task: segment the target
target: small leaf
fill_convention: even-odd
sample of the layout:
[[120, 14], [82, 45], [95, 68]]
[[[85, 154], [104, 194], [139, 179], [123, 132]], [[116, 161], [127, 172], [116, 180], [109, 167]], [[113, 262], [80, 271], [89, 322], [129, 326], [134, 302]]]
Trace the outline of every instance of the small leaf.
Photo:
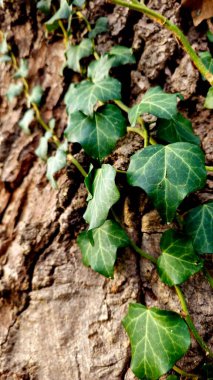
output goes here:
[[97, 83], [94, 83], [88, 80], [83, 81], [77, 85], [71, 84], [65, 97], [65, 103], [67, 107], [68, 114], [78, 111], [81, 111], [87, 115], [92, 115], [94, 108], [98, 101], [104, 102], [113, 99], [121, 99], [121, 84], [118, 80], [109, 77]]
[[101, 56], [99, 60], [92, 61], [88, 67], [88, 77], [95, 83], [97, 83], [101, 81], [109, 76], [109, 70], [111, 69], [113, 61], [112, 63], [111, 59], [110, 61], [107, 55], [103, 55], [105, 56]]
[[209, 72], [211, 72], [213, 75], [213, 59], [211, 53], [208, 51], [204, 51], [206, 52], [200, 52], [199, 54], [204, 65], [205, 65]]
[[30, 96], [28, 98], [28, 106], [33, 103], [36, 103], [34, 104], [40, 105], [41, 100], [43, 95], [43, 90], [41, 86], [38, 85], [34, 87], [31, 92]]
[[79, 7], [82, 7], [84, 5], [85, 1], [86, 0], [74, 0], [73, 3], [73, 5], [75, 5]]
[[205, 107], [209, 109], [213, 109], [213, 87], [210, 87], [207, 94], [205, 101], [204, 106]]
[[66, 166], [67, 158], [67, 142], [64, 142], [64, 143], [60, 145], [56, 152], [55, 156], [51, 157], [47, 160], [47, 173], [46, 175], [52, 186], [52, 187], [56, 189], [57, 187], [57, 183], [54, 178], [55, 173], [56, 173], [60, 170]]
[[149, 146], [138, 152], [131, 157], [130, 164], [127, 174], [127, 179], [130, 185], [134, 186], [138, 186], [144, 190], [152, 200], [164, 221], [171, 222], [174, 217], [177, 208], [185, 197], [190, 193], [204, 187], [206, 179], [205, 160], [205, 156], [200, 148], [194, 144], [186, 143], [176, 143], [165, 146], [161, 145]]
[[79, 45], [74, 46], [70, 46], [66, 53], [67, 57], [67, 66], [73, 70], [80, 73], [81, 70], [80, 65], [80, 60], [85, 57], [87, 57], [91, 55], [93, 50], [92, 43], [90, 39], [83, 39]]
[[120, 66], [121, 65], [132, 64], [136, 63], [136, 60], [133, 54], [133, 52], [131, 48], [128, 48], [124, 46], [118, 45], [113, 47], [112, 47], [108, 54], [111, 59], [112, 63], [112, 67]]
[[190, 345], [190, 335], [186, 324], [182, 318], [176, 313], [170, 311], [162, 310], [155, 308], [147, 308], [140, 304], [130, 304], [128, 313], [123, 320], [124, 327], [127, 332], [130, 339], [132, 353], [131, 368], [134, 374], [140, 379], [156, 380], [162, 375], [172, 368], [175, 363], [186, 353]]
[[208, 33], [206, 34], [208, 39], [212, 44], [213, 40], [213, 34], [210, 30], [206, 32]]
[[51, 6], [52, 0], [41, 0], [39, 1], [38, 1], [37, 5], [37, 9], [46, 14], [48, 14], [50, 10]]
[[47, 30], [51, 32], [58, 28], [59, 24], [58, 23], [59, 20], [63, 20], [64, 19], [69, 20], [72, 13], [72, 6], [69, 6], [67, 0], [60, 0], [60, 7], [56, 13], [45, 23]]
[[97, 35], [108, 31], [108, 21], [107, 17], [101, 17], [97, 19], [95, 26], [89, 34], [88, 36], [92, 39], [96, 37]]
[[173, 117], [169, 120], [163, 119], [159, 119], [157, 122], [157, 136], [158, 138], [170, 143], [179, 142], [187, 142], [199, 145], [200, 141], [199, 137], [195, 135], [193, 131], [192, 124], [189, 120], [184, 117], [179, 113], [176, 114], [178, 115], [171, 116]]
[[87, 154], [96, 159], [102, 160], [106, 156], [111, 153], [115, 146], [118, 139], [124, 135], [126, 131], [126, 121], [121, 112], [116, 106], [112, 105], [107, 105], [99, 111], [94, 113], [93, 116], [87, 116], [80, 112], [77, 112], [70, 115], [69, 120], [68, 126], [65, 131], [65, 135], [69, 142], [76, 142], [80, 143]]
[[19, 78], [26, 78], [28, 75], [28, 71], [29, 71], [28, 67], [28, 63], [26, 59], [21, 59], [20, 64], [20, 66], [14, 75], [14, 78], [18, 79]]
[[6, 95], [10, 103], [15, 97], [19, 96], [22, 93], [23, 89], [23, 84], [20, 82], [16, 83], [12, 83], [9, 87], [8, 91], [7, 91]]
[[162, 253], [158, 259], [157, 266], [160, 277], [163, 282], [170, 286], [180, 284], [187, 280], [190, 276], [200, 271], [203, 267], [203, 263], [196, 254], [193, 248], [192, 241], [184, 236], [172, 230], [167, 230], [163, 235], [161, 239], [160, 246]]
[[94, 242], [92, 246], [87, 232], [85, 231], [79, 234], [77, 241], [82, 253], [83, 257], [83, 263], [87, 266], [91, 266], [92, 269], [106, 277], [113, 277], [114, 267], [115, 262], [116, 258], [116, 253], [118, 248], [125, 247], [129, 245], [129, 239], [125, 232], [115, 221], [107, 220], [103, 225], [93, 231], [93, 238]]
[[11, 57], [9, 55], [5, 54], [1, 56], [0, 57], [0, 63], [9, 62], [11, 61]]
[[45, 161], [47, 160], [48, 148], [48, 140], [52, 137], [52, 133], [51, 131], [47, 131], [44, 136], [40, 138], [40, 141], [38, 146], [36, 150], [35, 149], [35, 154], [40, 158]]
[[207, 253], [213, 253], [213, 238], [212, 240], [213, 234], [213, 201], [208, 203], [207, 203], [197, 207], [188, 212], [185, 218], [184, 223], [184, 232], [192, 238], [194, 248], [197, 252], [202, 254]]
[[92, 196], [88, 204], [86, 211], [83, 216], [86, 221], [89, 225], [89, 230], [96, 228], [100, 226], [104, 223], [107, 218], [110, 209], [118, 200], [120, 196], [119, 192], [115, 184], [116, 171], [111, 165], [107, 164], [103, 164], [100, 169], [95, 170], [94, 180], [92, 186], [89, 190]]
[[23, 117], [20, 121], [19, 124], [20, 128], [24, 129], [22, 130], [25, 132], [23, 133], [30, 134], [30, 131], [29, 126], [34, 119], [34, 110], [30, 109], [26, 111]]
[[143, 97], [142, 101], [131, 108], [129, 112], [129, 120], [131, 125], [135, 125], [139, 116], [145, 113], [148, 113], [160, 118], [163, 118], [169, 120], [173, 116], [177, 114], [177, 94], [168, 94], [163, 91], [161, 87], [157, 86], [148, 90]]

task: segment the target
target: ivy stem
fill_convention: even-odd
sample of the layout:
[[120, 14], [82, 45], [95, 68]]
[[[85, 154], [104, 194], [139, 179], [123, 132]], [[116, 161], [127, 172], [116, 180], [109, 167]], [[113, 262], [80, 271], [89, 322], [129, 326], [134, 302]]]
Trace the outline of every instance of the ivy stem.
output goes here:
[[182, 376], [189, 378], [193, 378], [195, 380], [199, 379], [199, 376], [198, 376], [194, 374], [188, 373], [176, 366], [173, 366], [173, 370]]
[[143, 13], [151, 19], [158, 23], [165, 28], [173, 33], [173, 34], [181, 43], [183, 48], [190, 57], [194, 64], [202, 75], [206, 78], [211, 85], [213, 85], [213, 76], [206, 67], [203, 63], [190, 44], [187, 38], [180, 29], [163, 15], [149, 8], [145, 4], [137, 3], [136, 1], [128, 2], [124, 0], [107, 0], [112, 3], [118, 5]]
[[67, 31], [66, 31], [64, 26], [62, 20], [58, 20], [58, 23], [63, 33], [65, 45], [66, 48], [68, 46], [69, 38]]
[[[127, 132], [133, 132], [139, 134], [145, 141], [146, 137], [147, 139], [146, 132], [143, 132], [145, 131], [141, 129], [143, 128], [130, 127], [127, 127]], [[155, 145], [157, 144], [155, 140], [153, 140], [155, 139], [151, 137], [150, 136], [149, 141], [151, 145]], [[145, 144], [144, 145], [145, 147]]]
[[210, 286], [213, 288], [213, 279], [209, 272], [205, 267], [203, 270], [203, 272]]
[[149, 260], [150, 261], [154, 264], [156, 265], [157, 263], [157, 259], [156, 259], [151, 255], [147, 253], [141, 249], [135, 244], [133, 240], [130, 239], [130, 244], [134, 250], [144, 258]]
[[125, 105], [122, 101], [118, 100], [113, 100], [114, 103], [121, 109], [125, 112], [128, 113], [130, 109], [129, 107]]
[[209, 171], [213, 171], [213, 167], [211, 166], [205, 166], [206, 170]]
[[73, 164], [74, 164], [81, 174], [85, 177], [87, 177], [88, 174], [86, 172], [78, 161], [69, 153], [67, 156], [67, 159]]
[[182, 309], [184, 313], [184, 318], [194, 337], [199, 344], [202, 349], [204, 350], [209, 357], [213, 358], [213, 353], [206, 344], [201, 337], [198, 332], [189, 314], [188, 308], [186, 302], [185, 297], [179, 286], [175, 285], [174, 287], [177, 295], [179, 299]]

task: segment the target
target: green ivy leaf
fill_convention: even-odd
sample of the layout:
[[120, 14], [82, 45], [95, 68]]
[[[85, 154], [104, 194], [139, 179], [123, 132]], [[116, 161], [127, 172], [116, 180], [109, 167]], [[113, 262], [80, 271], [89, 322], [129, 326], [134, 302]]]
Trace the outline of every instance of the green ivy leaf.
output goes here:
[[73, 5], [75, 5], [79, 7], [82, 7], [84, 5], [85, 1], [86, 0], [74, 0], [73, 3]]
[[10, 84], [9, 88], [6, 94], [7, 97], [9, 102], [11, 102], [13, 99], [21, 94], [23, 90], [23, 86], [22, 82], [17, 82], [19, 83], [14, 83]]
[[210, 30], [206, 32], [208, 33], [206, 34], [209, 41], [212, 42], [213, 42], [213, 34]]
[[205, 65], [209, 72], [211, 72], [213, 75], [213, 59], [211, 53], [208, 51], [204, 51], [206, 52], [200, 52], [199, 54], [204, 65]]
[[109, 154], [111, 153], [115, 146], [118, 139], [124, 135], [126, 131], [126, 121], [121, 112], [116, 106], [112, 105], [107, 105], [99, 111], [95, 112], [92, 116], [87, 116], [80, 112], [77, 112], [70, 115], [68, 125], [64, 133], [69, 142], [76, 142], [80, 143], [87, 154], [92, 157], [100, 161]]
[[52, 133], [51, 131], [47, 131], [44, 136], [40, 138], [40, 141], [38, 146], [36, 150], [35, 149], [35, 154], [40, 158], [45, 161], [47, 160], [48, 148], [48, 140], [52, 137]]
[[103, 55], [105, 56], [101, 56], [99, 60], [92, 61], [88, 67], [88, 77], [95, 83], [97, 83], [101, 81], [109, 76], [109, 70], [110, 70], [112, 66], [112, 62], [108, 57], [107, 55]]
[[[105, 221], [108, 215], [110, 209], [118, 200], [120, 196], [119, 192], [115, 184], [116, 171], [111, 165], [107, 164], [103, 164], [100, 169], [95, 170], [94, 179], [92, 187], [88, 189], [92, 197], [89, 201], [86, 211], [83, 216], [86, 221], [89, 225], [89, 230], [96, 228], [102, 225]], [[87, 182], [84, 183], [87, 185]]]
[[178, 115], [171, 116], [173, 117], [169, 120], [163, 119], [159, 119], [157, 123], [157, 137], [165, 141], [170, 143], [179, 142], [187, 142], [199, 145], [200, 141], [199, 137], [195, 135], [193, 131], [192, 124], [189, 120], [184, 117], [179, 113], [176, 114]]
[[208, 203], [207, 203], [197, 207], [188, 212], [185, 218], [184, 223], [184, 232], [192, 238], [194, 249], [198, 252], [202, 254], [207, 253], [213, 253], [213, 238], [212, 240], [213, 232], [213, 201]]
[[88, 33], [89, 38], [93, 39], [94, 38], [99, 34], [103, 33], [108, 31], [108, 21], [107, 17], [101, 17], [97, 19], [95, 26], [89, 34]]
[[203, 267], [203, 263], [196, 254], [193, 248], [192, 241], [184, 236], [172, 230], [167, 230], [163, 235], [161, 239], [160, 246], [162, 253], [158, 259], [157, 266], [160, 277], [163, 282], [170, 286], [180, 284], [187, 280], [190, 276], [200, 271]]
[[177, 114], [177, 94], [168, 94], [163, 91], [161, 87], [157, 86], [148, 90], [143, 97], [142, 101], [131, 108], [128, 115], [131, 125], [135, 125], [139, 116], [145, 113], [148, 113], [160, 118], [163, 118], [169, 120], [173, 116]]
[[207, 94], [205, 101], [204, 106], [205, 107], [209, 109], [213, 109], [213, 87], [210, 87]]
[[30, 131], [29, 126], [34, 119], [34, 110], [32, 109], [30, 109], [26, 111], [23, 117], [20, 121], [19, 124], [20, 128], [22, 128], [24, 132], [24, 133], [29, 134], [30, 134]]
[[131, 157], [130, 165], [127, 174], [127, 179], [130, 185], [134, 186], [138, 186], [144, 190], [152, 200], [164, 221], [171, 222], [175, 214], [177, 208], [185, 197], [192, 192], [201, 189], [205, 184], [206, 178], [205, 161], [205, 157], [201, 149], [194, 144], [186, 143], [175, 143], [165, 146], [161, 145], [149, 146], [138, 152]]
[[129, 245], [129, 239], [125, 232], [115, 221], [107, 220], [103, 225], [93, 231], [93, 244], [91, 244], [90, 239], [87, 232], [85, 231], [79, 234], [77, 241], [82, 253], [84, 266], [91, 266], [92, 269], [106, 277], [110, 277], [113, 278], [114, 266], [116, 258], [116, 253], [118, 248], [125, 247]]
[[28, 75], [29, 70], [28, 65], [28, 61], [25, 59], [21, 59], [20, 63], [20, 67], [19, 67], [14, 75], [14, 78], [18, 79], [21, 78], [26, 78]]
[[123, 320], [123, 325], [129, 336], [131, 344], [132, 353], [131, 368], [134, 374], [140, 379], [156, 380], [162, 375], [172, 368], [175, 363], [186, 353], [190, 345], [190, 335], [186, 324], [178, 314], [170, 311], [162, 310], [155, 308], [147, 308], [140, 304], [130, 304], [128, 313]]
[[56, 13], [45, 23], [46, 27], [49, 32], [53, 31], [58, 28], [59, 24], [58, 23], [59, 20], [61, 20], [65, 19], [69, 21], [70, 18], [72, 13], [72, 6], [68, 4], [67, 0], [60, 0], [60, 7]]
[[92, 43], [90, 39], [83, 39], [79, 45], [74, 46], [70, 46], [66, 53], [67, 59], [67, 66], [73, 70], [80, 73], [81, 70], [80, 65], [80, 61], [82, 58], [87, 57], [91, 55], [93, 50]]
[[34, 103], [38, 105], [40, 105], [41, 100], [43, 95], [43, 90], [41, 86], [38, 85], [36, 86], [32, 89], [31, 93], [28, 98], [28, 106], [30, 106], [30, 104]]
[[55, 156], [48, 158], [47, 163], [47, 173], [46, 175], [52, 186], [52, 187], [56, 189], [57, 187], [57, 183], [54, 178], [55, 173], [62, 169], [66, 166], [67, 158], [67, 142], [65, 142], [59, 146], [56, 152]]
[[50, 10], [51, 6], [52, 0], [41, 0], [39, 1], [38, 1], [37, 5], [37, 9], [46, 14], [48, 14]]
[[108, 54], [111, 59], [112, 63], [112, 67], [120, 66], [121, 65], [132, 64], [136, 63], [136, 60], [133, 54], [133, 52], [131, 48], [128, 48], [124, 46], [118, 45], [113, 47], [112, 47]]
[[11, 61], [11, 57], [7, 54], [3, 54], [5, 55], [1, 55], [0, 58], [0, 63], [10, 62]]
[[65, 97], [65, 105], [66, 103], [68, 113], [72, 113], [77, 111], [81, 111], [87, 115], [91, 115], [93, 113], [94, 107], [98, 101], [104, 102], [113, 99], [121, 99], [121, 84], [118, 80], [109, 77], [97, 83], [94, 83], [88, 80], [83, 81], [78, 84], [71, 84]]

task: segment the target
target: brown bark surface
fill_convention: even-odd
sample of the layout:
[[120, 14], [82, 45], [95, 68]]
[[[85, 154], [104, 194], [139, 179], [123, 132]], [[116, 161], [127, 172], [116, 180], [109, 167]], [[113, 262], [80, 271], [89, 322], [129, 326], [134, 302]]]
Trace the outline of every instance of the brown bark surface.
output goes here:
[[[0, 133], [0, 291], [1, 298], [0, 317], [0, 341], [1, 345], [0, 380], [131, 380], [135, 379], [130, 369], [130, 352], [129, 341], [120, 323], [130, 302], [141, 301], [147, 305], [181, 311], [179, 303], [173, 290], [160, 282], [156, 271], [151, 263], [141, 259], [130, 249], [122, 250], [119, 254], [113, 280], [108, 280], [83, 266], [79, 249], [76, 243], [76, 236], [85, 226], [82, 216], [86, 206], [86, 192], [81, 175], [71, 166], [58, 175], [59, 189], [53, 190], [45, 177], [46, 165], [37, 158], [34, 152], [43, 131], [34, 123], [31, 136], [25, 136], [17, 124], [25, 108], [25, 100], [21, 97], [11, 103], [7, 102], [5, 95], [13, 74], [10, 64], [1, 64], [0, 79], [1, 96], [0, 101], [1, 122]], [[211, 111], [202, 108], [207, 87], [190, 61], [171, 34], [142, 15], [106, 3], [102, 0], [90, 1], [85, 12], [92, 23], [100, 16], [107, 14], [111, 32], [100, 35], [97, 40], [99, 52], [104, 52], [117, 43], [134, 47], [137, 59], [137, 65], [119, 70], [114, 73], [123, 83], [125, 101], [131, 105], [152, 85], [160, 84], [168, 91], [182, 93], [187, 101], [182, 111], [192, 119], [195, 131], [201, 138], [202, 146], [206, 154], [206, 164], [211, 165], [212, 156], [213, 124]], [[41, 84], [45, 91], [42, 114], [47, 121], [54, 115], [57, 122], [57, 135], [61, 135], [66, 123], [66, 115], [63, 98], [72, 77], [64, 77], [60, 74], [64, 59], [64, 46], [61, 37], [52, 36], [46, 37], [44, 31], [44, 16], [37, 13], [34, 1], [14, 0], [13, 3], [6, 1], [4, 10], [0, 10], [1, 29], [8, 34], [8, 38], [18, 58], [28, 58], [30, 63], [30, 85]], [[130, 235], [147, 251], [157, 257], [159, 253], [159, 242], [162, 232], [169, 227], [162, 224], [158, 215], [142, 191], [133, 188], [123, 194], [123, 204], [119, 209]], [[201, 273], [189, 280], [183, 287], [194, 322], [204, 340], [211, 346], [212, 341], [213, 312], [210, 287]], [[149, 0], [148, 5], [184, 28], [195, 49], [203, 51], [207, 49], [205, 26], [197, 31], [192, 25], [190, 14], [180, 14], [180, 1]], [[144, 145], [138, 135], [130, 134], [120, 142], [112, 155], [105, 160], [120, 169], [127, 169], [130, 155]], [[204, 355], [192, 338], [191, 349], [178, 365], [186, 370], [192, 370], [202, 363]], [[210, 175], [205, 189], [189, 197], [186, 202], [193, 206], [212, 198]], [[87, 170], [90, 160], [73, 145], [69, 147]]]

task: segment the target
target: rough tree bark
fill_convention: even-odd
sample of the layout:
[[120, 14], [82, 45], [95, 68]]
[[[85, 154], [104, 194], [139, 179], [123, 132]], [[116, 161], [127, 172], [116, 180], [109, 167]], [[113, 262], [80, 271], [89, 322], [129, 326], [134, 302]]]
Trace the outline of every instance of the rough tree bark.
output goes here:
[[[24, 379], [53, 380], [130, 380], [135, 379], [129, 368], [130, 360], [129, 341], [120, 323], [130, 302], [141, 301], [147, 305], [180, 311], [180, 305], [173, 291], [161, 283], [152, 264], [138, 257], [129, 248], [120, 252], [113, 280], [108, 280], [82, 265], [80, 252], [76, 244], [77, 233], [85, 227], [82, 216], [85, 208], [86, 192], [81, 175], [71, 166], [60, 173], [58, 191], [53, 190], [45, 177], [45, 165], [36, 158], [34, 151], [42, 132], [35, 122], [30, 136], [24, 135], [17, 125], [25, 106], [25, 101], [21, 98], [9, 105], [4, 96], [12, 77], [12, 71], [9, 64], [2, 65], [0, 81], [1, 89], [0, 170], [1, 174], [0, 189], [0, 290], [1, 294], [0, 325], [1, 356], [0, 361], [0, 380]], [[180, 91], [188, 101], [183, 112], [191, 118], [196, 132], [201, 138], [203, 148], [206, 154], [206, 163], [211, 164], [212, 155], [211, 144], [213, 125], [210, 111], [202, 108], [205, 87], [196, 70], [170, 33], [149, 21], [146, 17], [106, 3], [102, 0], [94, 0], [87, 5], [86, 14], [92, 22], [99, 16], [108, 15], [111, 32], [98, 36], [98, 51], [103, 52], [117, 42], [135, 48], [138, 65], [114, 73], [123, 81], [125, 101], [131, 104], [147, 90], [150, 85], [165, 84], [165, 90], [173, 92]], [[44, 16], [38, 15], [34, 1], [14, 0], [13, 3], [5, 0], [5, 9], [0, 11], [1, 28], [5, 31], [18, 57], [30, 58], [30, 85], [41, 84], [45, 91], [45, 100], [42, 110], [43, 117], [47, 120], [54, 115], [57, 121], [57, 132], [59, 137], [66, 124], [66, 114], [62, 99], [71, 78], [59, 75], [64, 58], [64, 46], [60, 37], [46, 37], [43, 29]], [[130, 189], [123, 196], [124, 205], [121, 211], [129, 233], [144, 249], [157, 256], [159, 252], [158, 244], [162, 233], [169, 226], [162, 225], [159, 217], [144, 194], [136, 189]], [[195, 324], [206, 342], [211, 345], [212, 308], [209, 286], [201, 273], [191, 279], [183, 286]], [[197, 50], [205, 50], [207, 46], [204, 29], [195, 30], [188, 14], [187, 25], [180, 13], [180, 1], [149, 0], [148, 5], [158, 10], [175, 22], [184, 26], [192, 43]], [[114, 153], [106, 159], [120, 169], [126, 169], [131, 153], [143, 146], [139, 136], [130, 134], [119, 143]], [[203, 361], [204, 356], [193, 339], [190, 351], [179, 363], [184, 369], [192, 370]], [[193, 205], [210, 198], [211, 184], [209, 176], [205, 189], [186, 200]], [[88, 161], [83, 152], [72, 146], [72, 150], [87, 169]]]

